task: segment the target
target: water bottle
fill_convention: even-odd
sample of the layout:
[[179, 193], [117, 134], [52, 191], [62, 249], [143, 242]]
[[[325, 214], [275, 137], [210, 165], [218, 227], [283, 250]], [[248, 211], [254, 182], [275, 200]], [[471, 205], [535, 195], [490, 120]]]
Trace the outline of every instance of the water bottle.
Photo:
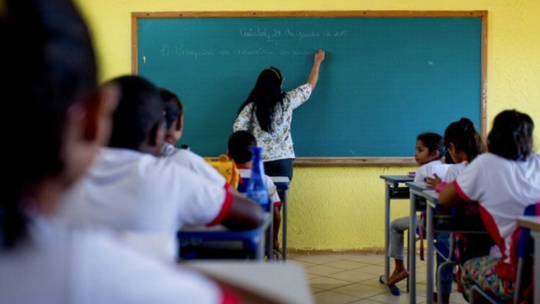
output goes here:
[[262, 149], [259, 147], [253, 147], [252, 152], [252, 165], [251, 176], [248, 183], [246, 192], [248, 198], [262, 205], [263, 210], [267, 211], [269, 204], [269, 199], [268, 192], [265, 181], [265, 175], [264, 168], [261, 156]]

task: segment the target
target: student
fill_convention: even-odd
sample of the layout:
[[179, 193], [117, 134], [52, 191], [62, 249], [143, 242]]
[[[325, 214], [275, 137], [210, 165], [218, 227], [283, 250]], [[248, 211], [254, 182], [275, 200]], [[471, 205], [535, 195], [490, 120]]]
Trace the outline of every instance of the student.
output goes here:
[[[458, 121], [452, 122], [446, 129], [444, 135], [444, 142], [447, 149], [447, 153], [451, 159], [455, 164], [448, 167], [446, 174], [442, 180], [435, 173], [433, 177], [426, 177], [426, 183], [429, 189], [434, 189], [438, 192], [447, 184], [453, 182], [478, 155], [485, 152], [485, 148], [480, 135], [476, 129], [472, 121], [466, 118], [463, 118]], [[441, 280], [441, 290], [437, 291], [442, 294], [443, 304], [449, 303], [449, 297], [452, 290], [453, 267], [444, 267], [440, 276], [437, 280]], [[438, 233], [436, 237], [438, 243], [444, 243], [449, 249], [450, 245], [450, 234]], [[439, 255], [437, 255], [437, 265], [440, 265], [445, 260]], [[434, 302], [438, 297], [434, 294]], [[480, 242], [483, 240], [475, 240]], [[489, 245], [487, 249], [489, 252]]]
[[59, 212], [68, 222], [78, 225], [100, 225], [119, 230], [162, 234], [174, 237], [179, 229], [185, 226], [215, 225], [221, 223], [229, 228], [238, 230], [255, 228], [261, 225], [264, 219], [264, 213], [257, 204], [239, 195], [234, 195], [221, 185], [211, 183], [189, 170], [154, 156], [159, 156], [164, 137], [165, 126], [163, 114], [164, 104], [156, 87], [145, 79], [135, 76], [123, 76], [108, 82], [120, 88], [121, 96], [118, 107], [114, 113], [111, 139], [107, 148], [103, 148], [85, 176], [66, 194], [65, 199], [77, 203], [67, 204]]
[[[5, 131], [2, 138], [14, 146], [10, 149], [3, 149], [4, 164], [1, 171], [9, 177], [3, 183], [0, 205], [0, 303], [84, 304], [89, 303], [225, 303], [229, 297], [217, 284], [191, 271], [165, 265], [120, 244], [118, 239], [104, 232], [89, 230], [70, 230], [54, 216], [54, 210], [59, 207], [59, 196], [87, 170], [99, 145], [106, 142], [110, 129], [110, 119], [116, 104], [118, 91], [108, 86], [101, 94], [95, 93], [97, 74], [95, 57], [87, 28], [73, 4], [67, 0], [0, 0], [0, 39], [3, 43], [0, 52], [1, 58], [7, 58], [0, 69], [0, 90], [4, 107], [0, 114], [0, 127]], [[25, 123], [14, 124], [14, 116], [24, 113]], [[31, 141], [26, 135], [39, 132]]]
[[192, 171], [211, 182], [219, 185], [228, 187], [226, 180], [222, 175], [201, 157], [187, 149], [177, 149], [176, 146], [182, 135], [184, 122], [183, 105], [177, 95], [170, 91], [165, 89], [160, 89], [159, 93], [165, 105], [165, 116], [166, 126], [165, 139], [161, 149], [161, 156], [165, 157], [170, 163], [175, 163]]
[[[428, 172], [432, 172], [435, 166], [442, 168], [444, 172], [448, 165], [444, 165], [440, 159], [445, 155], [445, 148], [443, 139], [439, 134], [433, 133], [424, 133], [417, 136], [416, 147], [416, 151], [414, 156], [417, 164], [421, 166], [416, 172], [414, 182], [425, 182], [425, 177], [429, 176]], [[386, 284], [390, 286], [408, 277], [409, 274], [404, 265], [404, 247], [403, 243], [404, 235], [404, 231], [409, 229], [410, 217], [402, 217], [391, 222], [390, 229], [390, 240], [387, 255], [395, 260], [395, 268], [391, 276], [387, 280]]]
[[258, 145], [264, 150], [262, 156], [265, 167], [265, 172], [271, 176], [287, 176], [291, 181], [293, 174], [293, 160], [295, 156], [290, 129], [292, 120], [293, 111], [308, 100], [318, 81], [320, 66], [325, 57], [325, 52], [319, 49], [314, 56], [314, 63], [306, 84], [286, 93], [281, 91], [284, 79], [280, 71], [273, 67], [263, 70], [260, 74], [254, 87], [246, 100], [241, 106], [232, 131], [246, 130], [250, 132], [256, 137]]
[[[252, 158], [252, 148], [258, 146], [255, 137], [250, 133], [246, 131], [236, 131], [228, 138], [228, 155], [235, 163], [238, 168], [241, 177], [247, 179], [251, 178]], [[274, 229], [273, 233], [274, 237], [274, 250], [279, 251], [278, 235], [281, 222], [280, 208], [282, 203], [271, 178], [267, 175], [265, 175], [265, 182], [267, 186], [270, 199], [274, 207], [274, 221], [273, 225]]]
[[540, 155], [532, 153], [534, 124], [529, 115], [513, 110], [506, 110], [496, 116], [491, 130], [488, 136], [488, 152], [477, 157], [454, 182], [444, 187], [439, 196], [439, 203], [443, 206], [450, 206], [475, 201], [479, 203], [480, 211], [483, 220], [491, 236], [499, 248], [502, 257], [488, 256], [469, 260], [464, 264], [462, 277], [465, 287], [471, 287], [472, 282], [476, 280], [484, 289], [493, 293], [504, 300], [508, 300], [512, 298], [514, 291], [515, 274], [514, 259], [510, 251], [513, 246], [513, 235], [517, 229], [516, 218], [522, 215], [526, 206], [540, 201]]

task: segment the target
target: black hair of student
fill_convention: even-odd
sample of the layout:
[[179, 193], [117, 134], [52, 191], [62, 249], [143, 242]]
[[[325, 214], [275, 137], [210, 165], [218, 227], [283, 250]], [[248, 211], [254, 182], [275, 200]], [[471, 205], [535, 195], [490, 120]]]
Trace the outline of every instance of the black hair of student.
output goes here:
[[467, 118], [462, 118], [458, 121], [452, 122], [446, 129], [444, 135], [444, 141], [447, 149], [452, 142], [456, 151], [463, 151], [467, 156], [467, 160], [471, 162], [480, 154], [485, 152], [485, 147], [482, 139], [473, 122]]
[[492, 128], [488, 136], [488, 151], [507, 159], [517, 161], [525, 161], [532, 152], [534, 123], [532, 119], [529, 115], [513, 110], [505, 110], [497, 115], [494, 120]]
[[260, 74], [254, 87], [245, 102], [240, 107], [238, 113], [240, 113], [248, 104], [253, 103], [253, 113], [256, 117], [262, 130], [269, 132], [273, 132], [272, 123], [276, 106], [277, 105], [282, 103], [285, 94], [281, 89], [283, 78], [281, 73], [278, 68], [270, 67], [270, 68], [263, 70]]
[[183, 105], [180, 99], [177, 95], [170, 91], [163, 88], [159, 88], [159, 93], [165, 105], [165, 116], [166, 126], [168, 130], [176, 120], [183, 116]]
[[439, 152], [438, 159], [440, 159], [444, 156], [446, 151], [446, 146], [445, 148], [443, 137], [436, 133], [423, 133], [423, 134], [418, 135], [417, 140], [422, 141], [424, 145], [428, 148], [429, 154], [431, 154], [436, 151], [438, 151]]
[[257, 146], [256, 138], [248, 131], [236, 131], [229, 137], [228, 142], [228, 149], [230, 157], [236, 162], [234, 163], [242, 164], [247, 162], [252, 159], [252, 148]]
[[113, 122], [111, 136], [108, 147], [129, 149], [139, 151], [139, 149], [149, 135], [163, 123], [165, 106], [155, 85], [142, 77], [129, 75], [116, 78], [109, 82], [119, 85], [121, 96], [116, 110], [113, 115]]
[[[0, 91], [3, 108], [0, 115], [0, 127], [3, 131], [3, 142], [10, 146], [2, 149], [2, 174], [7, 177], [2, 183], [2, 191], [0, 195], [0, 250], [12, 249], [26, 236], [29, 219], [26, 215], [24, 204], [30, 202], [33, 189], [47, 179], [59, 176], [63, 173], [65, 162], [62, 152], [68, 111], [74, 104], [86, 102], [95, 91], [97, 84], [97, 68], [91, 40], [87, 27], [72, 2], [68, 0], [5, 0], [3, 9], [0, 13], [0, 58], [3, 58], [0, 70]], [[24, 123], [19, 120], [24, 116]]]

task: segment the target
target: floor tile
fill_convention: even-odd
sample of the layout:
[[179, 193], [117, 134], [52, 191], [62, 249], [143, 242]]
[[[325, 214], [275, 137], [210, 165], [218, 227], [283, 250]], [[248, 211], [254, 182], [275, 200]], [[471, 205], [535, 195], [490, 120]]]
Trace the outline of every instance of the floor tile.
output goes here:
[[309, 266], [304, 268], [306, 272], [306, 273], [311, 274], [322, 276], [329, 275], [343, 271], [344, 270], [339, 268], [328, 266], [327, 267], [328, 263], [324, 265], [319, 265]]
[[357, 269], [357, 270], [344, 271], [342, 272], [332, 274], [326, 276], [337, 279], [344, 280], [355, 283], [364, 281], [369, 280], [377, 280], [378, 276], [377, 275], [369, 274], [362, 272]]
[[383, 286], [378, 287], [374, 287], [366, 285], [362, 285], [361, 283], [355, 283], [350, 285], [333, 289], [334, 292], [345, 294], [357, 297], [361, 299], [365, 298], [369, 298], [376, 295], [382, 294], [388, 292], [387, 288], [381, 287]]
[[311, 287], [313, 287], [317, 288], [321, 290], [326, 290], [333, 289], [349, 285], [352, 283], [348, 281], [331, 278], [325, 277], [318, 277], [313, 279], [309, 279], [309, 283]]
[[330, 291], [323, 291], [325, 292], [321, 292], [314, 295], [315, 300], [317, 304], [346, 304], [356, 300], [358, 299], [356, 297], [343, 294], [337, 293]]
[[370, 264], [362, 263], [354, 261], [346, 260], [338, 260], [340, 261], [336, 261], [323, 264], [325, 265], [343, 269], [347, 270], [351, 270], [368, 266], [372, 265]]

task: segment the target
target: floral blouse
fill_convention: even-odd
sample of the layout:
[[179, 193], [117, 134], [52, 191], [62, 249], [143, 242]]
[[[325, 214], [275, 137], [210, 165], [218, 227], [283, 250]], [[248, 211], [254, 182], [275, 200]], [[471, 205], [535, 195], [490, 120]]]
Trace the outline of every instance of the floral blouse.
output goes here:
[[292, 120], [293, 110], [300, 106], [310, 97], [312, 90], [311, 85], [308, 83], [286, 93], [282, 103], [277, 105], [274, 114], [274, 120], [272, 123], [273, 132], [271, 133], [262, 130], [255, 114], [253, 111], [253, 102], [244, 107], [236, 119], [233, 128], [235, 132], [241, 130], [249, 131], [256, 137], [258, 146], [262, 148], [262, 156], [264, 161], [271, 161], [290, 158], [295, 158], [293, 147], [293, 143], [290, 130]]

